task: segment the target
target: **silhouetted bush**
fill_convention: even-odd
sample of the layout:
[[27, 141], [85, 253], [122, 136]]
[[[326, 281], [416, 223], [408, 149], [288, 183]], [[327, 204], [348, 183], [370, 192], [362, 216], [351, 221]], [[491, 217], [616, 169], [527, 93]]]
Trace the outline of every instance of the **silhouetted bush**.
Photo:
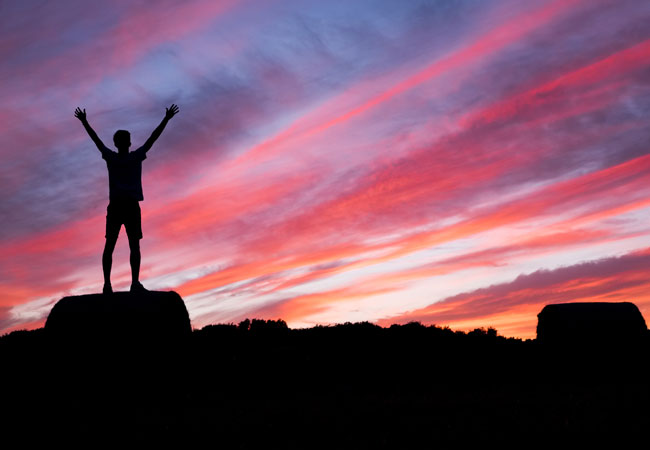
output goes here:
[[283, 335], [287, 333], [289, 329], [285, 321], [281, 319], [273, 320], [253, 319], [248, 330], [252, 333], [263, 333], [266, 335]]

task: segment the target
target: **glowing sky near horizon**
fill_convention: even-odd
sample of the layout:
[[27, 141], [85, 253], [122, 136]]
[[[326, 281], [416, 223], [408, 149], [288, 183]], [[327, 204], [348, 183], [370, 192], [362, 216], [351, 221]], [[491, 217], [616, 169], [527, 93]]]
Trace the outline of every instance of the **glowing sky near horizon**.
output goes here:
[[[364, 320], [386, 325], [414, 320], [463, 330], [492, 326], [505, 336], [534, 337], [538, 311], [547, 303], [579, 301], [633, 301], [650, 320], [650, 2], [642, 0], [456, 1], [241, 1], [189, 0], [86, 2], [4, 2], [0, 7], [0, 214], [0, 332], [42, 326], [52, 305], [63, 296], [99, 292], [108, 188], [106, 165], [73, 113], [77, 105], [86, 109], [90, 123], [109, 147], [116, 129], [130, 129], [135, 150], [149, 135], [172, 102], [181, 107], [143, 163], [143, 227], [141, 280], [151, 290], [177, 290], [185, 299], [194, 327], [253, 318], [284, 319], [292, 328]], [[127, 240], [123, 230], [114, 256], [113, 289], [126, 290], [130, 283]]]

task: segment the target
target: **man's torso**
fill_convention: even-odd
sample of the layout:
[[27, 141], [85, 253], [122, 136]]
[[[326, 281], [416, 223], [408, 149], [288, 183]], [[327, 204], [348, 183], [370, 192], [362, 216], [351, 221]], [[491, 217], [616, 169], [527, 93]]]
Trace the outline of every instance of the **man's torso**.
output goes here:
[[106, 160], [109, 177], [109, 196], [111, 201], [123, 199], [133, 199], [139, 201], [143, 201], [143, 195], [141, 179], [142, 166], [142, 162], [146, 157], [146, 153], [141, 148], [135, 151], [125, 154], [121, 154], [107, 149], [102, 152], [102, 157]]

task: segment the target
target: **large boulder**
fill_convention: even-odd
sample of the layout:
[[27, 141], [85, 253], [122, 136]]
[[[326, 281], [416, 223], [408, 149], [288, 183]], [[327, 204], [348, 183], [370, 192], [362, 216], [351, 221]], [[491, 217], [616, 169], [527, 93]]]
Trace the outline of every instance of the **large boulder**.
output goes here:
[[65, 297], [56, 303], [49, 314], [45, 326], [45, 331], [52, 337], [72, 338], [76, 341], [87, 340], [111, 342], [148, 342], [181, 340], [191, 335], [192, 330], [188, 312], [180, 295], [175, 292], [148, 291], [141, 293], [119, 292], [111, 294], [95, 294]]
[[553, 304], [545, 306], [538, 315], [537, 340], [544, 343], [568, 344], [575, 343], [585, 344], [596, 343], [601, 344], [638, 342], [646, 337], [647, 333], [646, 323], [637, 306], [629, 302], [610, 303], [606, 302], [575, 302], [577, 303]]

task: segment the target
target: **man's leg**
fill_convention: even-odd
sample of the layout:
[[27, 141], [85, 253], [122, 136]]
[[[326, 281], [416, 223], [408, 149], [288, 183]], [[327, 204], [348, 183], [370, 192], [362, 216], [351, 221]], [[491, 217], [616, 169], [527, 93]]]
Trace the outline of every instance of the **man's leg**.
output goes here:
[[110, 280], [110, 276], [112, 265], [112, 256], [116, 243], [118, 235], [116, 234], [107, 234], [106, 239], [105, 245], [102, 258], [102, 263], [104, 278], [104, 293], [111, 293], [112, 289]]
[[131, 292], [142, 292], [147, 290], [139, 283], [139, 274], [141, 258], [141, 255], [139, 242], [142, 237], [141, 218], [141, 210], [137, 201], [130, 205], [128, 219], [125, 223], [125, 226], [129, 242], [130, 252], [130, 260], [132, 276]]
[[141, 258], [141, 255], [139, 243], [139, 239], [134, 237], [129, 237], [130, 257], [130, 261], [132, 276], [132, 285], [135, 285], [139, 283], [139, 274]]

